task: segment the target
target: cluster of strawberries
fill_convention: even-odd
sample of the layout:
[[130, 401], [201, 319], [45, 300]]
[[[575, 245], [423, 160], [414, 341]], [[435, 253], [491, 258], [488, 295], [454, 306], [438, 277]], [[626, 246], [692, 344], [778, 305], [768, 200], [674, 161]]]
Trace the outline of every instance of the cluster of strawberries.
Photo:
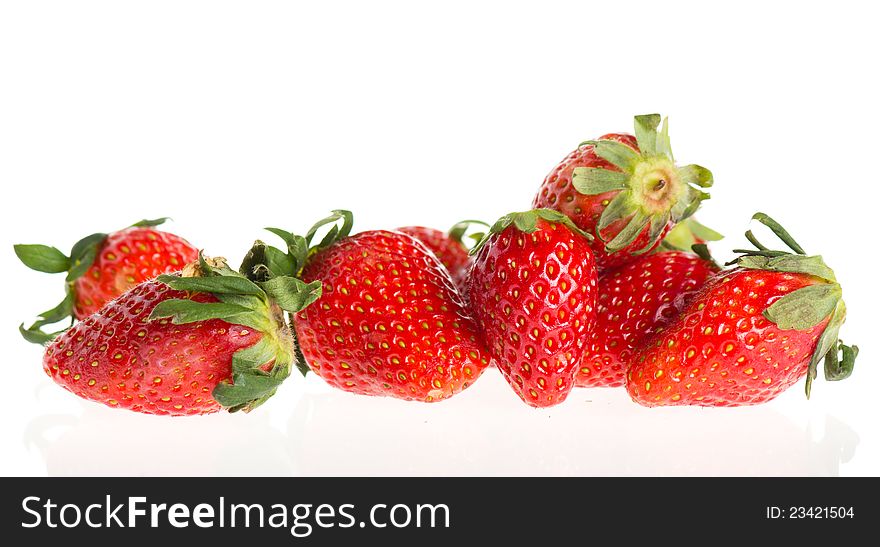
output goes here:
[[[236, 271], [223, 260], [205, 257], [181, 237], [155, 229], [162, 220], [142, 222], [121, 231], [84, 237], [68, 255], [44, 245], [17, 245], [15, 251], [25, 264], [38, 271], [67, 274], [65, 300], [21, 333], [28, 341], [47, 344], [43, 367], [56, 382], [83, 398], [146, 414], [181, 415], [253, 409], [271, 397], [296, 366], [302, 374], [312, 371], [334, 387], [354, 393], [429, 402], [447, 399], [471, 385], [494, 363], [521, 400], [536, 408], [560, 404], [575, 387], [625, 386], [633, 400], [644, 405], [737, 406], [767, 402], [805, 376], [807, 396], [821, 360], [828, 381], [849, 377], [858, 350], [837, 340], [846, 313], [839, 283], [819, 256], [809, 256], [777, 222], [760, 212], [753, 217], [774, 232], [790, 251], [768, 249], [747, 231], [753, 250], [737, 250], [738, 256], [723, 269], [709, 255], [705, 242], [720, 237], [691, 218], [713, 181], [711, 172], [697, 165], [675, 165], [665, 124], [657, 114], [635, 117], [635, 135], [611, 134], [581, 144], [547, 175], [529, 211], [506, 215], [478, 235], [470, 252], [463, 241], [477, 221], [460, 222], [448, 233], [418, 226], [351, 234], [352, 213], [340, 210], [315, 224], [304, 236], [270, 228], [285, 243], [280, 249], [257, 241]], [[76, 321], [66, 330], [47, 334], [45, 327], [71, 317]]]

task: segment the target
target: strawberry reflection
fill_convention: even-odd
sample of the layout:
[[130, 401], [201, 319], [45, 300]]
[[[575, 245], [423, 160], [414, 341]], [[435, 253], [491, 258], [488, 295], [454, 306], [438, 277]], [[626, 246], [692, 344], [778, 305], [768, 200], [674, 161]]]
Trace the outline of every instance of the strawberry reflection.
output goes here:
[[[632, 403], [623, 389], [578, 389], [560, 406], [542, 410], [531, 409], [518, 400], [496, 370], [488, 370], [476, 385], [446, 402], [432, 404], [410, 403], [388, 398], [356, 396], [330, 388], [315, 376], [298, 382], [250, 415], [216, 415], [188, 418], [154, 417], [71, 400], [70, 412], [39, 416], [28, 424], [24, 440], [33, 454], [42, 456], [49, 475], [133, 476], [283, 476], [287, 475], [354, 476], [665, 476], [835, 476], [854, 456], [860, 438], [847, 424], [832, 416], [787, 418], [774, 404], [732, 409], [668, 408], [647, 409]], [[56, 396], [54, 389], [43, 396]]]
[[292, 464], [286, 449], [283, 435], [269, 424], [267, 416], [261, 416], [256, 412], [250, 415], [216, 415], [181, 418], [157, 417], [103, 407], [95, 404], [83, 403], [82, 415], [66, 414], [44, 415], [30, 422], [25, 432], [25, 443], [44, 458], [48, 474], [66, 476], [268, 476], [293, 474]]
[[542, 411], [523, 406], [496, 372], [490, 369], [474, 387], [445, 402], [431, 405], [406, 403], [389, 399], [356, 397], [330, 389], [303, 394], [288, 423], [288, 437], [299, 472], [304, 475], [475, 476], [665, 476], [834, 476], [853, 457], [860, 438], [847, 424], [831, 416], [802, 422], [803, 427], [774, 409], [773, 405], [728, 409], [670, 408], [647, 409], [632, 403], [624, 390], [607, 389], [575, 390], [565, 404]]

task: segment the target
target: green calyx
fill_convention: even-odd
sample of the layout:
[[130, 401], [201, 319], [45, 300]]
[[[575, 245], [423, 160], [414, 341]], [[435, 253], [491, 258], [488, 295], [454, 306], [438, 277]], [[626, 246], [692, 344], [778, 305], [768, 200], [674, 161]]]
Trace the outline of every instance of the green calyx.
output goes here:
[[742, 256], [727, 264], [735, 264], [742, 268], [802, 274], [812, 276], [817, 282], [788, 294], [776, 301], [763, 312], [763, 316], [782, 329], [807, 330], [828, 320], [810, 360], [805, 389], [808, 399], [811, 392], [812, 383], [818, 372], [818, 363], [824, 359], [825, 379], [831, 381], [843, 380], [851, 375], [858, 352], [858, 346], [846, 346], [839, 339], [839, 331], [846, 318], [846, 307], [842, 297], [842, 289], [832, 269], [825, 264], [821, 256], [807, 256], [805, 251], [781, 225], [766, 214], [758, 212], [752, 218], [768, 227], [792, 252], [772, 250], [763, 245], [750, 230], [744, 235], [756, 249], [734, 249]]
[[[242, 267], [244, 275], [251, 277], [253, 268], [261, 264], [275, 275], [285, 275], [293, 277], [298, 277], [310, 256], [349, 236], [353, 225], [353, 214], [346, 210], [333, 210], [331, 215], [315, 223], [308, 231], [304, 237], [278, 228], [266, 228], [266, 230], [280, 237], [286, 244], [286, 250], [282, 250], [263, 244], [265, 249], [262, 261], [246, 259]], [[329, 230], [318, 243], [312, 244], [318, 231], [325, 226], [329, 226]]]
[[539, 219], [558, 224], [562, 224], [574, 232], [591, 241], [593, 240], [593, 236], [577, 227], [568, 216], [556, 210], [541, 208], [527, 211], [510, 213], [500, 218], [490, 227], [489, 231], [470, 251], [471, 256], [476, 254], [493, 234], [497, 234], [512, 226], [525, 233], [533, 233], [537, 228], [537, 223]]
[[[302, 310], [320, 297], [322, 288], [321, 281], [316, 281], [306, 284], [301, 280], [302, 271], [310, 257], [320, 251], [349, 236], [353, 226], [353, 215], [349, 210], [332, 210], [332, 214], [318, 221], [302, 236], [277, 228], [265, 229], [281, 238], [287, 246], [284, 250], [268, 245], [261, 241], [256, 241], [239, 268], [239, 273], [249, 280], [274, 293], [273, 297], [280, 299], [279, 304], [288, 312], [287, 319], [297, 368], [305, 376], [310, 370], [300, 347], [293, 324], [295, 313]], [[326, 233], [319, 241], [316, 236], [322, 228], [328, 228]], [[292, 288], [296, 290], [286, 296], [281, 295], [282, 290], [287, 291]]]
[[712, 242], [721, 240], [724, 236], [712, 229], [698, 222], [693, 216], [676, 224], [666, 235], [658, 248], [662, 250], [671, 250], [686, 251], [691, 250], [694, 245], [698, 245], [702, 242]]
[[242, 325], [258, 331], [263, 335], [259, 342], [234, 354], [232, 360], [232, 381], [218, 383], [212, 394], [215, 400], [231, 412], [253, 410], [274, 395], [278, 387], [290, 374], [292, 365], [298, 365], [292, 334], [284, 318], [284, 312], [293, 313], [300, 311], [316, 300], [321, 294], [320, 283], [307, 284], [296, 278], [267, 274], [261, 281], [254, 281], [229, 268], [222, 259], [208, 260], [200, 252], [199, 263], [185, 269], [182, 275], [175, 274], [158, 276], [157, 280], [176, 290], [193, 294], [204, 293], [213, 295], [218, 302], [198, 302], [187, 298], [166, 300], [156, 306], [150, 316], [151, 320], [170, 318], [174, 324], [185, 324], [217, 319], [233, 324]]
[[[648, 230], [648, 244], [634, 254], [644, 253], [652, 248], [669, 223], [677, 223], [691, 216], [709, 195], [701, 190], [713, 186], [713, 177], [709, 169], [696, 165], [676, 166], [669, 141], [667, 120], [663, 119], [662, 128], [658, 131], [661, 121], [660, 114], [635, 116], [635, 134], [639, 151], [617, 141], [609, 140], [586, 141], [580, 146], [592, 146], [598, 156], [615, 166], [618, 170], [584, 167], [574, 168], [572, 183], [577, 191], [586, 195], [596, 195], [617, 192], [603, 211], [596, 228], [596, 235], [603, 239], [607, 252], [616, 252], [630, 245], [644, 230]], [[602, 232], [612, 224], [622, 220], [628, 220], [623, 228], [609, 240], [605, 240]]]
[[[479, 226], [483, 228], [490, 228], [489, 224], [480, 220], [462, 220], [452, 226], [448, 233], [450, 238], [459, 243], [466, 248], [472, 247], [480, 242], [485, 236], [485, 230], [473, 232], [468, 235], [468, 231], [474, 226]], [[469, 245], [464, 242], [465, 237], [471, 241]]]
[[[100, 248], [108, 234], [104, 233], [95, 233], [81, 239], [73, 245], [68, 255], [54, 247], [38, 244], [14, 244], [14, 252], [22, 262], [31, 269], [46, 273], [66, 273], [65, 284], [65, 297], [57, 306], [38, 315], [38, 320], [26, 328], [23, 323], [19, 328], [21, 335], [29, 342], [40, 344], [48, 343], [72, 325], [74, 308], [76, 298], [74, 286], [75, 281], [83, 276], [93, 264]], [[151, 227], [160, 225], [169, 219], [163, 218], [139, 221], [130, 227]], [[52, 332], [45, 331], [44, 327], [70, 319], [70, 325], [60, 330]]]
[[720, 270], [721, 266], [714, 258], [705, 242], [719, 241], [725, 236], [698, 222], [693, 216], [676, 224], [669, 232], [654, 252], [676, 251], [690, 252], [709, 262]]

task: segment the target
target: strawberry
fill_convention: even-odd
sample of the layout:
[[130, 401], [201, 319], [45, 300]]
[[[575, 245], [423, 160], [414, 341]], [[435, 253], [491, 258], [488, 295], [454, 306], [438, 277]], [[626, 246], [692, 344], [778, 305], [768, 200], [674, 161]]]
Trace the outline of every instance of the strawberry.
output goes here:
[[563, 402], [574, 385], [574, 377], [583, 354], [584, 340], [596, 323], [596, 267], [587, 237], [559, 212], [545, 209], [514, 213], [501, 218], [477, 247], [475, 256], [466, 278], [464, 292], [471, 311], [475, 315], [485, 344], [505, 378], [520, 398], [529, 405], [536, 407], [552, 406]]
[[656, 247], [670, 227], [693, 214], [708, 194], [697, 188], [709, 188], [713, 182], [711, 171], [696, 165], [676, 167], [670, 147], [666, 121], [659, 133], [660, 115], [635, 116], [635, 136], [627, 134], [607, 134], [596, 140], [583, 142], [547, 175], [533, 202], [533, 207], [555, 209], [569, 216], [580, 229], [596, 236], [591, 245], [600, 271], [613, 269]]
[[197, 259], [198, 251], [185, 240], [173, 234], [153, 229], [167, 219], [154, 220], [144, 220], [125, 229], [108, 234], [98, 233], [90, 235], [76, 243], [68, 256], [55, 248], [42, 245], [15, 245], [15, 252], [23, 263], [34, 270], [50, 273], [66, 273], [66, 297], [58, 306], [40, 315], [40, 319], [29, 328], [20, 327], [21, 334], [29, 341], [43, 344], [62, 332], [47, 333], [42, 330], [44, 326], [62, 321], [69, 318], [81, 320], [97, 312], [106, 304], [136, 285], [165, 273], [179, 271], [184, 265]]
[[680, 251], [665, 251], [639, 257], [634, 261], [600, 277], [598, 286], [596, 327], [588, 333], [585, 351], [576, 378], [576, 385], [580, 387], [609, 387], [624, 386], [626, 378], [626, 369], [634, 352], [678, 317], [691, 298], [718, 269], [712, 262], [694, 254]]
[[805, 376], [808, 398], [819, 361], [825, 358], [825, 377], [829, 380], [841, 380], [851, 375], [858, 348], [843, 345], [837, 338], [846, 313], [841, 290], [833, 272], [819, 256], [806, 256], [803, 250], [781, 226], [765, 214], [759, 213], [753, 217], [769, 227], [794, 253], [767, 250], [750, 231], [745, 235], [758, 249], [735, 251], [743, 254], [734, 262], [737, 267], [722, 272], [711, 278], [679, 316], [650, 344], [635, 355], [627, 375], [627, 389], [633, 400], [647, 406], [670, 405], [734, 406], [757, 404], [771, 400]]
[[[421, 242], [435, 254], [451, 275], [457, 286], [460, 286], [470, 260], [468, 249], [462, 241], [465, 232], [470, 224], [475, 223], [485, 225], [482, 221], [463, 221], [456, 224], [448, 233], [432, 228], [417, 226], [409, 226], [398, 228], [397, 230], [413, 237]], [[474, 234], [480, 236], [475, 239], [479, 240], [482, 234]]]
[[321, 289], [290, 278], [276, 278], [264, 283], [255, 283], [229, 269], [222, 260], [199, 260], [181, 273], [165, 275], [138, 285], [54, 339], [45, 351], [44, 368], [53, 380], [78, 396], [110, 406], [149, 414], [179, 416], [212, 413], [222, 409], [249, 411], [271, 397], [282, 380], [288, 376], [294, 360], [293, 344], [281, 310], [298, 311], [318, 297]]
[[[288, 243], [287, 255], [270, 248], [266, 254], [269, 271], [297, 273], [304, 282], [321, 284], [324, 292], [315, 305], [295, 315], [293, 320], [298, 344], [309, 367], [332, 386], [354, 393], [429, 402], [446, 399], [471, 385], [488, 366], [488, 356], [478, 340], [475, 324], [468, 314], [448, 272], [434, 254], [412, 237], [396, 231], [373, 230], [349, 236], [353, 219], [349, 211], [334, 211], [333, 215], [319, 222], [303, 238], [277, 229], [271, 229]], [[318, 228], [334, 222], [329, 234], [309, 249]], [[334, 224], [341, 219], [341, 227]]]

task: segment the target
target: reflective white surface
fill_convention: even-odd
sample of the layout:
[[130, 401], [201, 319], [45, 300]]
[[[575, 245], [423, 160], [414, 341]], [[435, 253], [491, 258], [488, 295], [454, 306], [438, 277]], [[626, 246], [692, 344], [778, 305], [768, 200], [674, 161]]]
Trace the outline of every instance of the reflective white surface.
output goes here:
[[19, 444], [4, 448], [16, 452], [25, 449], [37, 464], [31, 471], [53, 475], [386, 475], [390, 476], [509, 475], [652, 475], [846, 475], [850, 463], [861, 457], [859, 435], [839, 418], [827, 413], [795, 418], [780, 413], [773, 405], [736, 409], [644, 409], [629, 402], [623, 390], [577, 390], [562, 407], [537, 411], [520, 404], [495, 370], [490, 370], [472, 389], [447, 402], [432, 405], [354, 396], [319, 385], [317, 377], [303, 382], [252, 414], [173, 419], [142, 416], [71, 400], [63, 402], [72, 412], [39, 414], [28, 421]]
[[[156, 0], [148, 3], [46, 1], [0, 3], [0, 295], [0, 474], [27, 475], [880, 475], [880, 369], [877, 357], [877, 205], [880, 201], [876, 52], [880, 51], [879, 4], [849, 0], [828, 4], [741, 0], [734, 9], [707, 2], [472, 2], [417, 3], [400, 1], [244, 2]], [[333, 208], [353, 209], [356, 231], [416, 224], [445, 228], [464, 218], [491, 220], [527, 208], [545, 174], [580, 141], [631, 128], [633, 114], [668, 114], [676, 159], [712, 168], [716, 182], [698, 218], [728, 236], [712, 249], [722, 260], [743, 243], [749, 217], [759, 208], [779, 219], [808, 251], [822, 254], [843, 285], [848, 314], [842, 337], [862, 347], [854, 377], [838, 384], [816, 381], [811, 401], [804, 400], [802, 382], [766, 406], [736, 409], [641, 409], [620, 390], [579, 390], [561, 407], [539, 411], [524, 407], [492, 370], [461, 395], [435, 406], [354, 396], [329, 390], [317, 378], [289, 380], [276, 398], [252, 414], [170, 420], [134, 414], [82, 402], [52, 384], [41, 369], [41, 350], [20, 340], [16, 327], [62, 299], [62, 278], [29, 272], [12, 254], [12, 243], [51, 243], [64, 251], [85, 234], [118, 229], [142, 218], [173, 217], [168, 227], [213, 256], [225, 256], [235, 265], [257, 237], [278, 242], [261, 228], [270, 225], [301, 232]]]

